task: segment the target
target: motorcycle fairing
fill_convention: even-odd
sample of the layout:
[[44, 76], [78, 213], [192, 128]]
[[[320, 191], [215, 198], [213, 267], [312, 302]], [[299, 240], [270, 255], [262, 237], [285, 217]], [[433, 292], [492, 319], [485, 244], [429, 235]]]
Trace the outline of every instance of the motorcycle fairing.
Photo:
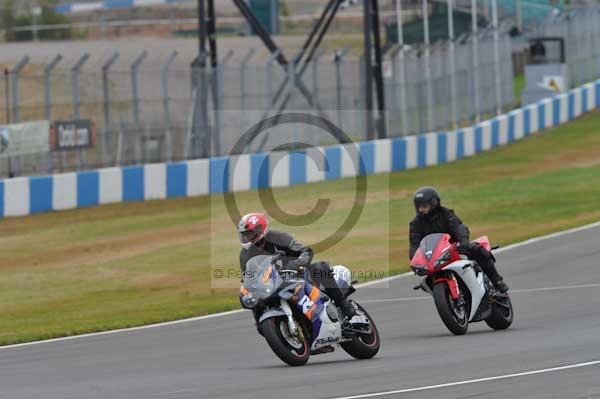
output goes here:
[[295, 305], [299, 312], [303, 313], [308, 320], [312, 323], [312, 338], [317, 337], [321, 329], [322, 321], [320, 316], [324, 309], [324, 305], [328, 298], [315, 286], [305, 281], [299, 280], [295, 288], [294, 294], [288, 300], [294, 305]]
[[262, 323], [265, 319], [281, 316], [286, 316], [286, 313], [280, 308], [270, 308], [261, 315], [259, 319], [259, 323]]
[[460, 292], [459, 288], [458, 283], [455, 278], [445, 277], [439, 277], [434, 280], [434, 284], [445, 282], [448, 286], [453, 300], [458, 300], [460, 296]]
[[335, 321], [330, 318], [326, 309], [334, 306], [330, 298], [315, 286], [304, 280], [298, 279], [292, 281], [288, 280], [289, 285], [282, 289], [279, 293], [280, 297], [290, 302], [297, 310], [305, 315], [306, 319], [310, 321], [311, 325], [311, 336], [307, 337], [311, 346], [311, 350], [316, 350], [323, 347], [330, 346], [335, 343], [339, 342], [342, 336], [341, 325], [338, 320]]
[[[460, 259], [459, 255], [451, 241], [451, 236], [447, 234], [437, 233], [425, 237], [421, 242], [417, 251], [411, 260], [411, 267], [425, 268], [431, 273], [432, 273], [444, 266]], [[435, 263], [444, 253], [447, 256], [442, 263]]]
[[452, 263], [449, 265], [443, 268], [443, 270], [448, 270], [452, 271], [462, 280], [469, 290], [471, 295], [471, 307], [469, 315], [469, 322], [473, 319], [477, 311], [486, 292], [484, 281], [483, 273], [478, 273], [476, 274], [472, 266], [472, 261], [468, 260], [461, 260]]
[[486, 236], [482, 236], [473, 241], [473, 242], [477, 244], [485, 249], [489, 252], [491, 252], [491, 246], [489, 238]]

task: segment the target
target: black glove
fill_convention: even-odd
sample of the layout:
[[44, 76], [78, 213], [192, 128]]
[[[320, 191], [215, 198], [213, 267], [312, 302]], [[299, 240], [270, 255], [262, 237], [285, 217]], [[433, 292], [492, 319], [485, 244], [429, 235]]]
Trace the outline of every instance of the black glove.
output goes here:
[[283, 268], [284, 264], [283, 255], [278, 254], [272, 257], [271, 263], [278, 269], [276, 270], [280, 270]]
[[466, 242], [467, 243], [462, 242], [464, 243], [460, 243], [457, 245], [457, 249], [460, 254], [466, 255], [470, 255], [470, 243]]
[[299, 271], [299, 269], [304, 265], [296, 259], [291, 259], [293, 260], [289, 260], [285, 266], [285, 269]]
[[311, 254], [310, 253], [305, 251], [301, 253], [297, 260], [298, 265], [306, 266], [307, 265], [311, 262], [312, 258]]

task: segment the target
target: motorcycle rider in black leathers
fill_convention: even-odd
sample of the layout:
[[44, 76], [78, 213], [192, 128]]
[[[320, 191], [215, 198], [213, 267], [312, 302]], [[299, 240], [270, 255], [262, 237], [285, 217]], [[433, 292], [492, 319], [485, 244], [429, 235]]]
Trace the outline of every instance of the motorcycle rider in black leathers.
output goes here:
[[451, 241], [459, 244], [458, 251], [478, 263], [481, 268], [491, 281], [496, 289], [503, 293], [508, 291], [507, 285], [497, 271], [493, 255], [484, 248], [469, 240], [469, 229], [452, 210], [442, 206], [440, 196], [436, 189], [429, 187], [423, 187], [416, 191], [413, 200], [415, 208], [417, 214], [410, 223], [409, 241], [410, 243], [409, 256], [411, 260], [419, 247], [421, 240], [428, 235], [436, 233], [445, 233], [451, 235]]
[[[256, 255], [275, 255], [282, 252], [286, 254], [280, 256], [285, 268], [295, 270], [302, 267], [308, 270], [313, 280], [324, 288], [326, 293], [337, 305], [349, 320], [355, 315], [355, 309], [353, 304], [347, 301], [342, 291], [338, 286], [333, 276], [333, 271], [328, 263], [324, 262], [312, 263], [313, 253], [312, 249], [303, 245], [287, 233], [270, 230], [266, 216], [260, 213], [251, 213], [242, 217], [238, 225], [238, 230], [242, 247], [239, 257], [241, 270], [245, 272], [247, 262]], [[258, 326], [258, 320], [261, 311], [253, 309], [253, 314]]]

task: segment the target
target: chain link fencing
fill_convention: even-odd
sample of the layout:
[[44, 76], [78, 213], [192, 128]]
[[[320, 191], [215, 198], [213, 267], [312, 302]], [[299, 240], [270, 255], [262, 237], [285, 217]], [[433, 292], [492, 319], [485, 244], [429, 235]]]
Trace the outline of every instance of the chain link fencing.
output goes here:
[[[237, 54], [233, 63], [231, 53], [223, 55], [218, 68], [204, 72], [211, 98], [202, 98], [194, 88], [193, 72], [189, 63], [176, 53], [162, 54], [158, 62], [148, 62], [150, 55], [144, 50], [135, 59], [122, 63], [117, 53], [83, 55], [67, 62], [59, 55], [42, 65], [23, 59], [23, 65], [5, 65], [7, 73], [0, 98], [0, 105], [5, 111], [0, 119], [0, 124], [40, 120], [92, 119], [96, 124], [97, 140], [94, 148], [20, 157], [16, 159], [0, 158], [0, 176], [51, 173], [154, 162], [175, 161], [199, 157], [199, 153], [214, 156], [229, 154], [234, 144], [249, 127], [276, 112], [287, 97], [286, 108], [298, 111], [315, 111], [299, 88], [306, 88], [321, 110], [320, 114], [336, 124], [355, 140], [367, 139], [366, 126], [364, 64], [361, 58], [347, 55], [344, 50], [320, 53], [303, 71], [279, 65], [274, 57], [264, 60], [254, 59], [254, 49], [244, 54]], [[451, 67], [448, 42], [432, 44], [428, 57], [423, 48], [390, 49], [385, 56], [384, 79], [386, 109], [385, 119], [389, 136], [411, 135], [468, 125], [514, 107], [511, 44], [509, 36], [501, 36], [498, 45], [498, 58], [494, 56], [492, 31], [482, 31], [478, 37], [459, 38], [454, 44], [455, 71]], [[205, 102], [211, 116], [201, 138], [193, 129], [194, 110], [197, 101]], [[327, 140], [306, 129], [291, 134], [300, 141], [320, 145], [330, 144]], [[279, 141], [273, 134], [253, 147], [252, 151], [269, 150], [278, 145]], [[475, 38], [478, 46], [478, 62], [474, 62]], [[451, 85], [452, 78], [456, 83], [454, 96]], [[274, 99], [281, 90], [281, 95], [275, 104]], [[198, 152], [198, 146], [210, 147]]]

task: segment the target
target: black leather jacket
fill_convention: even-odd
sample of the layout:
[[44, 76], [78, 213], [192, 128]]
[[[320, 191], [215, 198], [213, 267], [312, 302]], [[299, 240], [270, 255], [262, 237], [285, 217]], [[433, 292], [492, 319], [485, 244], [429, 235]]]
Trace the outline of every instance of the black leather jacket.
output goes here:
[[411, 260], [419, 247], [421, 240], [428, 235], [436, 233], [443, 233], [450, 234], [453, 242], [458, 242], [462, 246], [469, 247], [469, 229], [451, 209], [440, 206], [425, 216], [421, 215], [417, 215], [410, 223], [409, 240], [410, 244], [409, 257]]
[[247, 262], [255, 256], [262, 255], [272, 255], [276, 254], [278, 250], [284, 251], [287, 258], [292, 258], [297, 260], [297, 264], [302, 265], [308, 265], [312, 262], [313, 252], [311, 248], [305, 246], [299, 242], [293, 237], [287, 233], [270, 230], [261, 241], [253, 245], [248, 249], [242, 249], [239, 256], [241, 270], [245, 271]]

